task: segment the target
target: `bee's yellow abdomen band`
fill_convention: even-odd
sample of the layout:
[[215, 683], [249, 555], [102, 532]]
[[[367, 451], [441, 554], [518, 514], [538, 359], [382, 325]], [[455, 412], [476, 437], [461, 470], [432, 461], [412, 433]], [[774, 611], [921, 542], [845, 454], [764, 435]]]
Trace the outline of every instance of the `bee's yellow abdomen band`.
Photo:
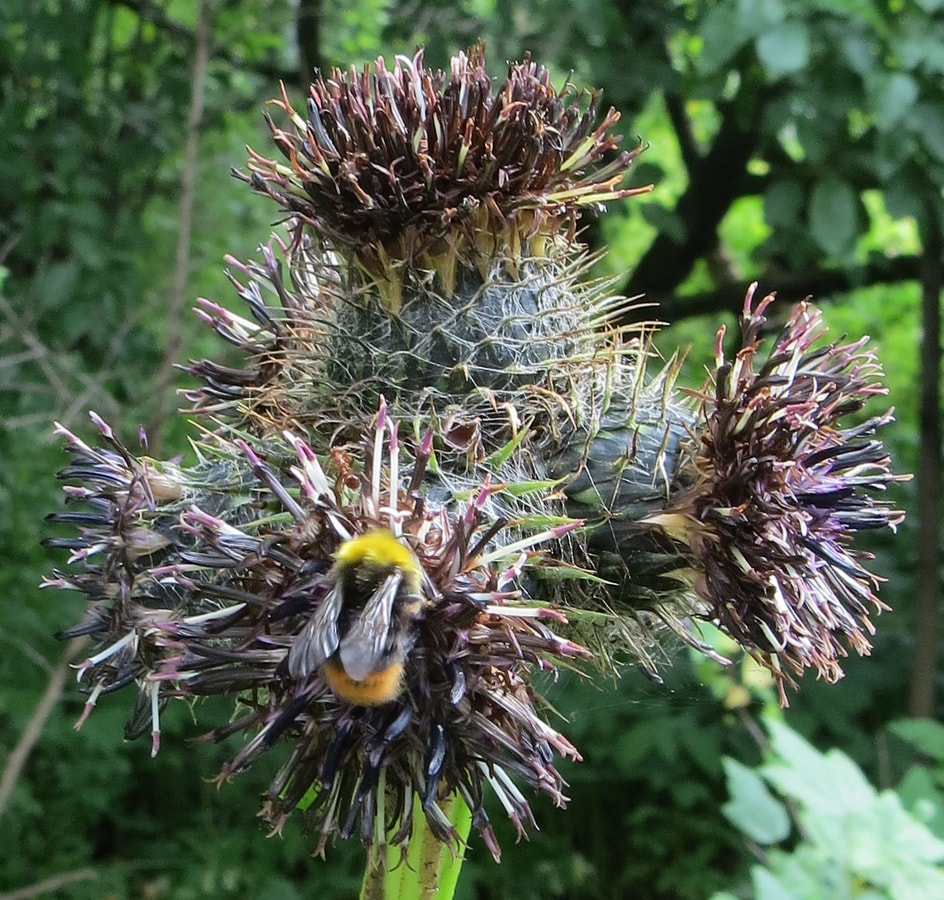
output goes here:
[[360, 706], [378, 706], [396, 699], [400, 695], [403, 667], [402, 663], [396, 663], [371, 674], [362, 681], [356, 681], [350, 677], [336, 658], [332, 658], [324, 663], [322, 671], [325, 679], [337, 697], [346, 702]]

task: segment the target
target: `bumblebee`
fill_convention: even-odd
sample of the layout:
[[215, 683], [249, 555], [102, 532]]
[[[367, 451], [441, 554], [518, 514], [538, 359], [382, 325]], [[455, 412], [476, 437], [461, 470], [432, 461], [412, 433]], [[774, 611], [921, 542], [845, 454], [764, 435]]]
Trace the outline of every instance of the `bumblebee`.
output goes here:
[[358, 706], [378, 706], [396, 699], [402, 693], [404, 664], [415, 641], [415, 623], [423, 615], [422, 568], [414, 553], [387, 529], [375, 529], [350, 539], [342, 544], [336, 552], [329, 576], [331, 587], [290, 649], [288, 662], [290, 674], [303, 679], [320, 667], [322, 676], [339, 699]]

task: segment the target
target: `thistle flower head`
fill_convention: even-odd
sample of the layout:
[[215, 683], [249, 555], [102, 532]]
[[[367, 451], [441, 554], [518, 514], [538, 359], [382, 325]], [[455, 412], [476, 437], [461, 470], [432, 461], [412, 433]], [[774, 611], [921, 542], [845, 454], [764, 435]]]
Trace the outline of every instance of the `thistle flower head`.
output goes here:
[[[246, 441], [218, 438], [198, 471], [159, 470], [153, 461], [135, 458], [101, 422], [106, 448], [93, 448], [64, 430], [75, 462], [64, 473], [74, 484], [69, 493], [92, 507], [81, 536], [68, 542], [81, 572], [51, 580], [51, 585], [82, 590], [91, 600], [88, 620], [69, 634], [90, 633], [98, 646], [78, 671], [90, 694], [86, 715], [100, 695], [136, 683], [140, 694], [127, 731], [130, 737], [151, 729], [157, 753], [160, 711], [169, 698], [237, 693], [243, 713], [211, 736], [220, 739], [245, 731], [252, 735], [227, 766], [222, 778], [246, 769], [280, 740], [293, 746], [264, 799], [264, 817], [276, 831], [297, 806], [306, 807], [322, 850], [330, 837], [356, 834], [369, 846], [381, 835], [402, 846], [410, 837], [415, 798], [437, 838], [454, 842], [458, 838], [438, 803], [457, 792], [473, 810], [473, 820], [496, 858], [499, 853], [483, 803], [491, 791], [522, 833], [532, 822], [529, 804], [515, 782], [524, 782], [564, 804], [563, 781], [554, 764], [555, 755], [578, 757], [575, 748], [540, 717], [529, 673], [586, 656], [586, 650], [555, 633], [564, 616], [522, 592], [522, 571], [541, 564], [542, 551], [578, 523], [515, 529], [515, 540], [496, 538], [507, 525], [485, 515], [502, 486], [483, 484], [459, 503], [430, 503], [422, 490], [432, 442], [401, 445], [396, 424], [382, 407], [363, 443], [321, 461], [305, 440], [290, 433], [252, 449]], [[345, 651], [364, 640], [377, 649], [377, 659], [354, 654]], [[65, 512], [51, 518], [74, 525], [78, 514]], [[410, 597], [398, 594], [406, 572]], [[372, 679], [394, 673], [380, 689]]]
[[449, 296], [453, 291], [457, 264], [488, 269], [490, 259], [506, 257], [515, 265], [523, 256], [544, 255], [566, 221], [572, 229], [580, 208], [637, 192], [619, 186], [637, 150], [614, 154], [618, 140], [607, 133], [620, 117], [613, 109], [597, 124], [598, 93], [583, 104], [569, 83], [555, 90], [546, 69], [527, 58], [510, 66], [506, 80], [496, 89], [485, 68], [483, 47], [453, 56], [449, 73], [426, 69], [422, 49], [412, 58], [398, 56], [391, 72], [381, 58], [361, 72], [334, 70], [328, 78], [318, 74], [310, 89], [306, 118], [294, 111], [285, 93], [274, 104], [290, 120], [286, 129], [269, 119], [272, 136], [286, 163], [252, 153], [247, 178], [255, 189], [270, 196], [299, 223], [310, 226], [329, 247], [387, 287], [382, 296], [391, 312], [398, 311], [401, 269], [437, 270]]
[[880, 383], [881, 370], [865, 338], [851, 343], [822, 343], [825, 330], [820, 312], [805, 302], [796, 306], [766, 359], [758, 362], [764, 314], [773, 299], [771, 294], [755, 305], [753, 284], [746, 297], [741, 320], [741, 348], [732, 360], [722, 350], [723, 330], [718, 331], [715, 374], [700, 398], [700, 420], [681, 467], [692, 484], [675, 498], [669, 509], [649, 518], [688, 546], [695, 570], [694, 586], [712, 620], [775, 672], [784, 703], [783, 686], [809, 666], [831, 682], [843, 675], [839, 661], [848, 648], [867, 654], [873, 626], [869, 614], [885, 607], [876, 596], [879, 579], [863, 566], [868, 555], [850, 547], [856, 531], [897, 525], [903, 514], [873, 496], [893, 481], [887, 452], [873, 434], [891, 419], [891, 411], [843, 428], [842, 418], [861, 409], [869, 398], [885, 392]]

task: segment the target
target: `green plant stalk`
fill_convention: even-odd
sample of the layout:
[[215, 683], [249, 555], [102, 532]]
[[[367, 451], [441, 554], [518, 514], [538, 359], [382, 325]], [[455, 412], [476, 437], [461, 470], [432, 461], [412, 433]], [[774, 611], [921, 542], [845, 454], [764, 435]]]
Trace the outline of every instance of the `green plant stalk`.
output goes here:
[[451, 900], [457, 886], [472, 821], [472, 813], [465, 801], [456, 794], [441, 803], [445, 812], [455, 827], [459, 840], [459, 847], [437, 840], [429, 828], [418, 796], [414, 797], [413, 830], [405, 858], [401, 858], [400, 850], [388, 843], [385, 851], [378, 846], [370, 852], [359, 900]]

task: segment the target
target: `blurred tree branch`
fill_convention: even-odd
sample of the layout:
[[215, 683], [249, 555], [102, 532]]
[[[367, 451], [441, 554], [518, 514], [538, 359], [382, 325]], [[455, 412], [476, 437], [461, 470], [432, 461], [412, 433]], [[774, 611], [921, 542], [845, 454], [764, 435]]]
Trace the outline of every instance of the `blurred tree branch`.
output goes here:
[[[721, 124], [710, 149], [692, 162], [687, 189], [675, 206], [674, 213], [681, 222], [684, 235], [681, 243], [667, 233], [658, 234], [630, 276], [621, 293], [630, 297], [643, 292], [652, 297], [668, 296], [685, 280], [697, 261], [711, 252], [718, 244], [718, 227], [734, 201], [744, 193], [743, 180], [748, 162], [755, 153], [760, 136], [758, 120], [763, 109], [763, 90], [758, 86], [746, 82], [735, 98], [720, 107]], [[673, 311], [673, 322], [679, 318], [677, 311]]]
[[77, 884], [83, 881], [94, 880], [99, 876], [94, 868], [81, 868], [50, 876], [30, 885], [0, 895], [0, 900], [28, 900], [57, 892], [71, 885]]
[[299, 55], [300, 72], [298, 76], [299, 82], [303, 87], [311, 80], [313, 71], [321, 68], [322, 63], [321, 54], [321, 0], [300, 0], [296, 21], [296, 39]]
[[[111, 4], [129, 9], [145, 21], [151, 23], [175, 41], [184, 43], [192, 53], [198, 42], [197, 32], [170, 16], [161, 5], [151, 0], [108, 0]], [[233, 52], [225, 45], [218, 45], [213, 48], [212, 58], [224, 60], [239, 70], [250, 70], [265, 78], [293, 85], [304, 83], [308, 78], [302, 79], [299, 71], [281, 67], [261, 60], [246, 61]], [[303, 1], [302, 10], [309, 5]]]
[[[844, 294], [861, 288], [915, 281], [920, 277], [922, 259], [916, 256], [902, 256], [890, 258], [878, 258], [866, 265], [837, 269], [823, 269], [795, 272], [778, 272], [762, 278], [761, 290], [774, 291], [784, 300], [793, 301], [809, 297], [819, 299], [834, 294]], [[662, 297], [651, 291], [645, 291], [645, 297], [658, 305], [658, 317], [665, 321], [676, 322], [689, 317], [722, 312], [737, 313], [743, 306], [744, 281], [741, 279], [722, 284], [712, 290], [680, 295], [672, 294]]]
[[16, 745], [9, 754], [0, 779], [0, 818], [5, 812], [16, 785], [34, 747], [41, 735], [46, 722], [58, 703], [71, 670], [70, 665], [87, 642], [85, 638], [78, 638], [69, 642], [55, 667], [50, 673], [44, 693], [35, 707], [24, 731]]
[[164, 425], [169, 409], [172, 395], [171, 382], [182, 341], [182, 315], [186, 304], [193, 220], [193, 210], [197, 171], [197, 156], [201, 123], [203, 117], [206, 68], [211, 49], [215, 0], [202, 0], [199, 12], [197, 35], [193, 58], [191, 103], [188, 115], [181, 182], [177, 242], [175, 256], [174, 281], [166, 315], [167, 335], [161, 366], [156, 379], [155, 393], [157, 406], [151, 430], [154, 452], [159, 456], [163, 437]]

